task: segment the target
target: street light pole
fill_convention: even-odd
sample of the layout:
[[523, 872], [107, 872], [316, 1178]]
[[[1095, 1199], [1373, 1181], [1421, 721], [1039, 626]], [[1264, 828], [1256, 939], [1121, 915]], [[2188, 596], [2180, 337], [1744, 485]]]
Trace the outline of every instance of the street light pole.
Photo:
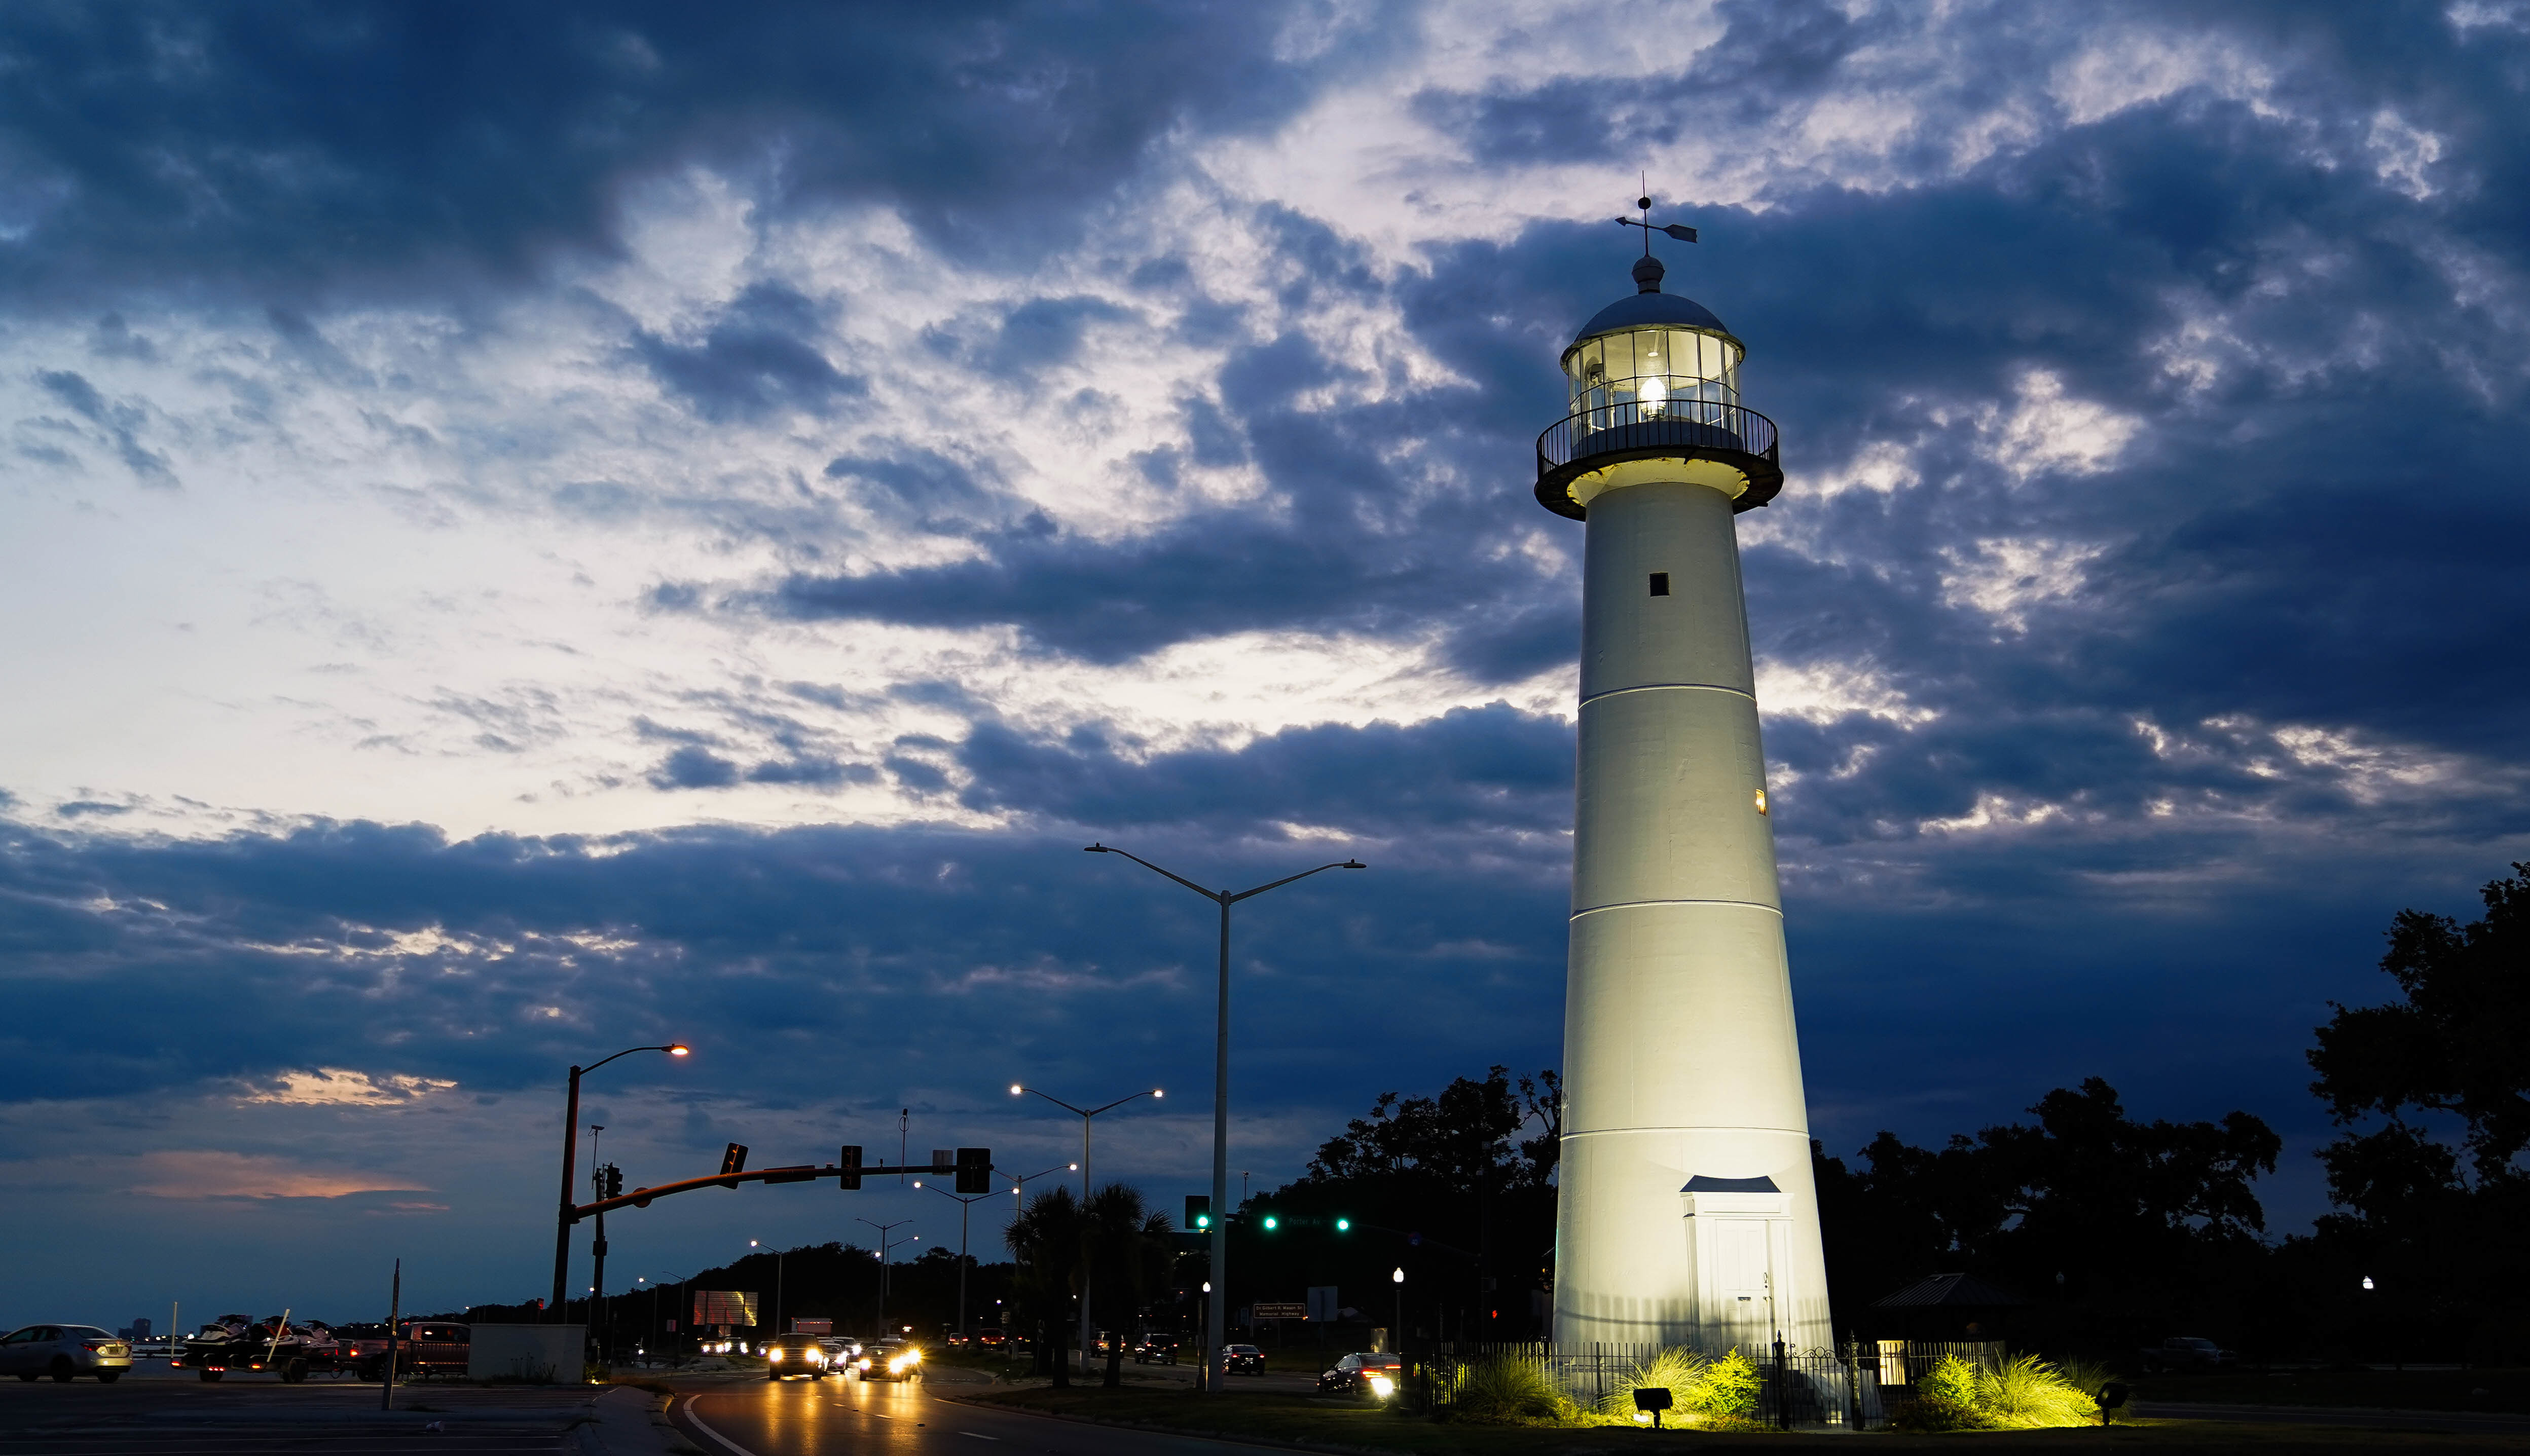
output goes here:
[[[887, 1236], [893, 1228], [913, 1220], [902, 1219], [882, 1224], [865, 1218], [855, 1220], [878, 1229], [881, 1235], [881, 1242], [877, 1255], [882, 1267], [879, 1282], [878, 1321], [882, 1337], [887, 1333], [885, 1303], [888, 1286], [888, 1252], [894, 1245]], [[918, 1242], [918, 1236], [909, 1236], [908, 1240], [894, 1242]]]
[[[1090, 1194], [1090, 1162], [1092, 1118], [1148, 1094], [1156, 1100], [1164, 1098], [1164, 1090], [1154, 1089], [1146, 1093], [1138, 1092], [1094, 1108], [1082, 1108], [1039, 1090], [1014, 1083], [1010, 1091], [1015, 1096], [1028, 1094], [1040, 1097], [1080, 1116], [1083, 1124], [1083, 1153], [1078, 1167], [1081, 1177], [1081, 1209], [1085, 1216]], [[1088, 1280], [1084, 1279], [1079, 1320], [1079, 1338], [1083, 1371], [1087, 1371], [1093, 1320]]]
[[[779, 1334], [785, 1332], [781, 1322], [784, 1284], [783, 1280], [784, 1263], [787, 1251], [776, 1249], [777, 1265], [776, 1301], [773, 1309], [774, 1321], [774, 1333]], [[750, 1250], [758, 1250], [761, 1246], [759, 1240], [751, 1239], [747, 1242]]]
[[1235, 903], [1330, 869], [1359, 870], [1367, 867], [1356, 859], [1328, 864], [1241, 891], [1213, 890], [1121, 849], [1095, 842], [1084, 851], [1119, 854], [1217, 903], [1220, 910], [1212, 1205], [1214, 1214], [1209, 1251], [1211, 1283], [1219, 1286], [1221, 1298], [1208, 1299], [1205, 1319], [1207, 1343], [1205, 1390], [1218, 1393], [1223, 1377], [1223, 1345], [1226, 1332], [1228, 1199], [1227, 1192], [1228, 1163], [1231, 908]]
[[962, 1340], [969, 1336], [966, 1315], [968, 1246], [968, 1214], [972, 1204], [996, 1197], [992, 1194], [964, 1196], [917, 1180], [913, 1180], [913, 1186], [919, 1189], [928, 1186], [930, 1191], [952, 1198], [962, 1204], [961, 1225], [960, 1269], [957, 1325]]
[[580, 1082], [584, 1074], [632, 1052], [659, 1052], [680, 1057], [689, 1054], [689, 1049], [682, 1044], [629, 1048], [585, 1067], [574, 1065], [569, 1070], [561, 1188], [552, 1287], [553, 1321], [567, 1322], [566, 1284], [577, 1164], [577, 1123]]

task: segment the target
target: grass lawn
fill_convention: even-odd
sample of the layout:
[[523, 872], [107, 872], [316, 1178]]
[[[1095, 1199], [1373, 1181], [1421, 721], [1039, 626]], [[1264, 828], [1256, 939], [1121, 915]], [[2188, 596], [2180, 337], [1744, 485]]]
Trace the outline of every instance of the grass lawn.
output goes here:
[[2357, 1407], [2411, 1410], [2530, 1413], [2530, 1370], [2364, 1371], [2304, 1371], [2148, 1377], [2135, 1382], [2136, 1398], [2153, 1402]]
[[1214, 1398], [1180, 1391], [1033, 1388], [958, 1391], [951, 1397], [1082, 1419], [1222, 1436], [1420, 1456], [1510, 1456], [1513, 1453], [1547, 1453], [1638, 1452], [1650, 1447], [1782, 1451], [1793, 1448], [1853, 1450], [1853, 1440], [1907, 1450], [2085, 1450], [2149, 1448], [2156, 1452], [2228, 1451], [2250, 1445], [2278, 1455], [2303, 1450], [2344, 1453], [2350, 1447], [2412, 1444], [2530, 1452], [2530, 1436], [2448, 1435], [2365, 1429], [2183, 1422], [2123, 1423], [2105, 1432], [2098, 1429], [1966, 1433], [1940, 1436], [1674, 1432], [1616, 1428], [1565, 1429], [1441, 1425], [1375, 1408], [1319, 1402], [1298, 1394], [1226, 1392]]

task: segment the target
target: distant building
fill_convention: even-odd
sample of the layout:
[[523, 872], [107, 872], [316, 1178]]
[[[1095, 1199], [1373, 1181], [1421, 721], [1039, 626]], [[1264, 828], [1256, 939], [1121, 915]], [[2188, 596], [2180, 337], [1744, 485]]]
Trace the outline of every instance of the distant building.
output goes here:
[[134, 1321], [130, 1329], [127, 1333], [127, 1338], [145, 1340], [152, 1337], [153, 1327], [151, 1320], [146, 1317], [138, 1317]]

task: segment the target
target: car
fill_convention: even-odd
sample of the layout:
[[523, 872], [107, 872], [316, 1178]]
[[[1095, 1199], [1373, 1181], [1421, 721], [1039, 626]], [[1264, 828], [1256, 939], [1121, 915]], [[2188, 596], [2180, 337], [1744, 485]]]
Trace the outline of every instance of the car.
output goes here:
[[47, 1375], [64, 1383], [85, 1374], [106, 1384], [118, 1380], [132, 1366], [130, 1343], [102, 1328], [82, 1324], [31, 1324], [0, 1337], [0, 1373], [13, 1374], [26, 1382]]
[[868, 1345], [854, 1366], [864, 1380], [882, 1379], [908, 1381], [921, 1379], [922, 1350], [909, 1340], [887, 1338]]
[[1174, 1365], [1179, 1364], [1180, 1339], [1176, 1335], [1154, 1333], [1145, 1335], [1131, 1347], [1130, 1353], [1134, 1364], [1149, 1364], [1156, 1363]]
[[978, 1347], [989, 1350], [1003, 1349], [1008, 1344], [1008, 1338], [1004, 1332], [997, 1328], [987, 1328], [976, 1332], [975, 1342]]
[[851, 1367], [861, 1354], [862, 1347], [859, 1341], [847, 1337], [830, 1335], [818, 1337], [818, 1342], [826, 1353], [828, 1368], [831, 1372], [842, 1372]]
[[2221, 1348], [2214, 1341], [2200, 1337], [2170, 1337], [2157, 1346], [2148, 1347], [2140, 1352], [2142, 1366], [2146, 1374], [2222, 1371], [2234, 1368], [2237, 1358], [2234, 1352]]
[[1249, 1344], [1227, 1344], [1222, 1347], [1225, 1374], [1263, 1375], [1265, 1367], [1264, 1355], [1260, 1348]]
[[1321, 1394], [1358, 1394], [1384, 1400], [1394, 1393], [1402, 1378], [1402, 1358], [1394, 1354], [1369, 1352], [1344, 1354], [1334, 1367], [1322, 1373], [1317, 1387]]
[[829, 1372], [831, 1358], [822, 1338], [814, 1334], [791, 1333], [777, 1335], [765, 1341], [761, 1352], [766, 1362], [768, 1379], [778, 1381], [795, 1375], [821, 1381]]

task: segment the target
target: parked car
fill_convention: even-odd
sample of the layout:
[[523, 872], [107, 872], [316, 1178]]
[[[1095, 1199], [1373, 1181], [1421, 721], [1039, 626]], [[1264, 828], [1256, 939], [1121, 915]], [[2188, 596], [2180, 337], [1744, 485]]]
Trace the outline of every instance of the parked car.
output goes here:
[[1222, 1347], [1225, 1374], [1263, 1375], [1265, 1367], [1264, 1355], [1260, 1348], [1250, 1344], [1227, 1344]]
[[1131, 1347], [1131, 1358], [1135, 1364], [1162, 1364], [1175, 1365], [1179, 1363], [1180, 1338], [1174, 1335], [1154, 1333], [1145, 1335]]
[[778, 1381], [790, 1376], [806, 1376], [813, 1380], [822, 1380], [829, 1372], [830, 1358], [821, 1338], [813, 1334], [791, 1333], [777, 1335], [765, 1341], [761, 1352], [766, 1362], [768, 1379]]
[[26, 1382], [48, 1375], [56, 1381], [67, 1382], [82, 1375], [91, 1375], [103, 1383], [114, 1383], [132, 1365], [130, 1343], [102, 1328], [81, 1324], [36, 1324], [22, 1327], [0, 1338], [0, 1373], [13, 1374]]
[[1395, 1354], [1359, 1352], [1343, 1355], [1333, 1368], [1322, 1373], [1318, 1384], [1319, 1393], [1366, 1395], [1381, 1399], [1393, 1395], [1402, 1378], [1402, 1358]]
[[2235, 1366], [2237, 1358], [2234, 1352], [2220, 1348], [2214, 1341], [2200, 1337], [2170, 1337], [2157, 1346], [2147, 1347], [2140, 1352], [2142, 1367], [2146, 1374], [2211, 1372], [2228, 1370]]
[[855, 1366], [864, 1380], [884, 1379], [906, 1381], [918, 1380], [921, 1376], [922, 1351], [910, 1341], [887, 1337], [867, 1346]]

